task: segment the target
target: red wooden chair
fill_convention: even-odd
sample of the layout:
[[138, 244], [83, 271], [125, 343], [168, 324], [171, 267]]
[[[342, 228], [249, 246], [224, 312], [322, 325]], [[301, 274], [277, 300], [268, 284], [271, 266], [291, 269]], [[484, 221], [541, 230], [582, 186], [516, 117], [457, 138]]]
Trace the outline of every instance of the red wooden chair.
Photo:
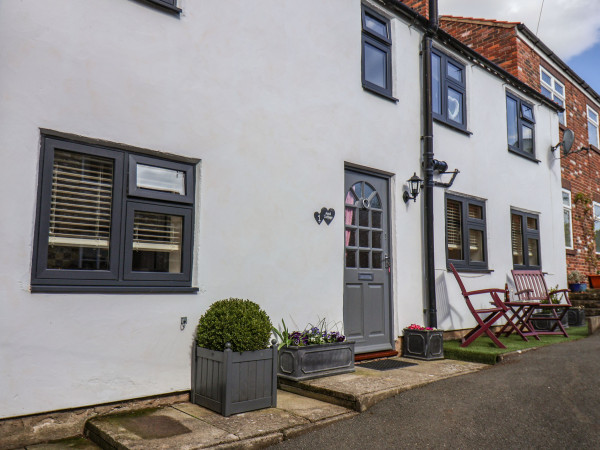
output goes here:
[[568, 335], [561, 321], [571, 306], [572, 306], [568, 296], [569, 289], [563, 289], [554, 291], [555, 295], [560, 295], [565, 299], [565, 303], [553, 304], [550, 300], [550, 293], [547, 287], [544, 276], [541, 270], [511, 270], [516, 289], [516, 294], [521, 301], [530, 302], [541, 302], [534, 308], [550, 313], [550, 317], [533, 317], [533, 308], [525, 319], [530, 324], [535, 321], [544, 320], [549, 321], [554, 323], [548, 331], [535, 330], [537, 334], [561, 334], [568, 338]]
[[[471, 291], [466, 290], [459, 275], [454, 266], [450, 263], [450, 267], [458, 283], [466, 303], [470, 311], [477, 322], [477, 326], [465, 335], [460, 346], [465, 348], [469, 345], [476, 339], [485, 333], [498, 347], [505, 349], [506, 347], [495, 335], [490, 328], [496, 321], [503, 317], [514, 327], [514, 325], [507, 315], [509, 308], [504, 305], [499, 294], [505, 295], [506, 289], [497, 289], [495, 288]], [[476, 309], [469, 297], [477, 294], [489, 294], [492, 300], [491, 304], [493, 307], [481, 309]]]

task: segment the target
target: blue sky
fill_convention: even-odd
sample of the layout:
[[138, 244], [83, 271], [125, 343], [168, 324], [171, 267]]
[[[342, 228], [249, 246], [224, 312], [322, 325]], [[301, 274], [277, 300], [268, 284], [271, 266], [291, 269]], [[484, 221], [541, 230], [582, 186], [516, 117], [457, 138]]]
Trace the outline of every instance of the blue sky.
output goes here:
[[522, 22], [532, 31], [600, 95], [600, 0], [439, 0], [439, 13], [443, 14], [510, 21]]

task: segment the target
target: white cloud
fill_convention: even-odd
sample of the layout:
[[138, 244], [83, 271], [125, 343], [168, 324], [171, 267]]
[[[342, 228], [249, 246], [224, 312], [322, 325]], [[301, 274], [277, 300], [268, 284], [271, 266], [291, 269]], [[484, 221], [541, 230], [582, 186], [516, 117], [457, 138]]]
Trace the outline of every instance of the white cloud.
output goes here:
[[[537, 36], [562, 59], [566, 60], [584, 51], [600, 41], [600, 0], [544, 0], [539, 29]], [[536, 33], [542, 0], [439, 0], [439, 14], [443, 14], [520, 22], [524, 23], [532, 32]]]

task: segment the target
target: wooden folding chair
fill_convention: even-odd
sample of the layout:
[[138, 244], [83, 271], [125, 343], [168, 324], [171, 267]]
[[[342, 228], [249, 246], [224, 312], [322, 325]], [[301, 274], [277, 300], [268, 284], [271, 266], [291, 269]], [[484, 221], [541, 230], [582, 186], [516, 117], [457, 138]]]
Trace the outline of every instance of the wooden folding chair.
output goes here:
[[563, 289], [554, 291], [555, 295], [560, 295], [565, 299], [565, 303], [553, 304], [550, 299], [550, 293], [547, 287], [544, 276], [541, 270], [511, 270], [516, 289], [516, 294], [520, 300], [527, 302], [541, 302], [534, 307], [543, 311], [548, 311], [551, 313], [550, 317], [533, 317], [533, 308], [524, 320], [531, 324], [535, 321], [544, 320], [554, 322], [549, 331], [536, 330], [536, 334], [561, 334], [568, 338], [568, 335], [562, 323], [562, 320], [572, 305], [568, 296], [569, 289]]
[[[461, 347], [466, 347], [479, 337], [485, 333], [497, 346], [503, 349], [507, 347], [501, 342], [497, 338], [490, 328], [496, 321], [503, 317], [514, 327], [514, 325], [507, 315], [509, 308], [503, 303], [499, 294], [505, 295], [507, 289], [497, 289], [495, 288], [471, 291], [467, 291], [459, 275], [454, 266], [450, 263], [450, 267], [458, 283], [468, 308], [477, 322], [477, 326], [470, 331], [462, 340]], [[477, 294], [489, 294], [492, 299], [492, 308], [476, 309], [469, 297]], [[481, 315], [485, 315], [482, 319]]]

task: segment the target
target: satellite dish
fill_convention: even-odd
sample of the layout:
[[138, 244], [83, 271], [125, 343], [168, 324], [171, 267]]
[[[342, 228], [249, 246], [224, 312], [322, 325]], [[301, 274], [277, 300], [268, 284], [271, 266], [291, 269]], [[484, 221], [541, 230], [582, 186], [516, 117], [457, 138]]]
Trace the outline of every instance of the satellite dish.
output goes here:
[[574, 142], [574, 132], [570, 129], [566, 129], [563, 135], [563, 140], [560, 145], [562, 146], [562, 151], [564, 156], [568, 155], [571, 149]]

